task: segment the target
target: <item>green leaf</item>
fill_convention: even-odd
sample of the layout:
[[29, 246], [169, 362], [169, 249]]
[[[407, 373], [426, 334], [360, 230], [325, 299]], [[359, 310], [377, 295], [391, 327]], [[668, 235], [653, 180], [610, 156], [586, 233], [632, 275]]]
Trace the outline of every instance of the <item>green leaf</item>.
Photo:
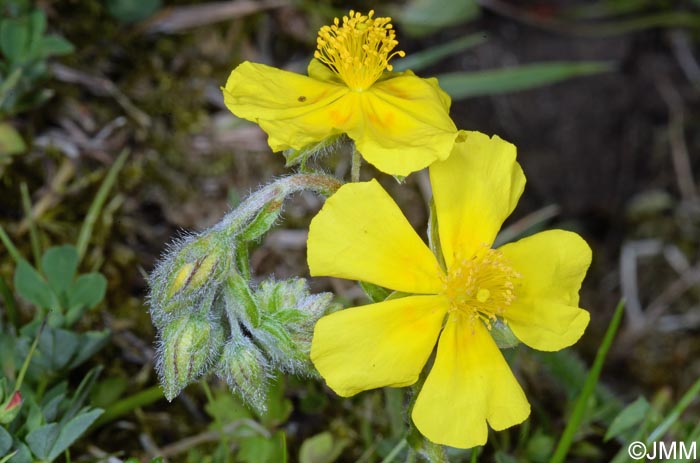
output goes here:
[[4, 427], [0, 426], [0, 455], [5, 455], [10, 449], [12, 445], [13, 440], [11, 435], [6, 431]]
[[30, 432], [26, 438], [26, 442], [34, 455], [42, 460], [48, 460], [51, 452], [52, 448], [58, 437], [60, 429], [57, 423], [51, 423], [40, 427]]
[[85, 413], [80, 414], [69, 421], [61, 429], [56, 440], [52, 447], [48, 457], [51, 461], [56, 458], [62, 453], [86, 431], [89, 427], [104, 411], [100, 409], [95, 409]]
[[279, 323], [283, 325], [301, 324], [308, 318], [306, 314], [301, 310], [295, 309], [284, 309], [274, 312], [274, 319]]
[[42, 405], [41, 409], [45, 420], [50, 422], [55, 420], [57, 418], [58, 408], [65, 399], [65, 395], [57, 395]]
[[43, 36], [46, 29], [46, 17], [42, 10], [37, 9], [31, 12], [28, 18], [28, 23], [30, 32], [30, 36], [27, 45], [27, 59], [35, 60], [39, 58], [40, 48], [42, 36]]
[[41, 58], [47, 58], [51, 56], [56, 56], [69, 54], [74, 52], [75, 49], [71, 42], [60, 36], [56, 35], [49, 35], [42, 38], [41, 40], [39, 52]]
[[119, 21], [127, 23], [144, 20], [153, 14], [161, 5], [161, 0], [107, 0], [107, 8], [110, 15]]
[[359, 281], [360, 286], [370, 301], [373, 303], [381, 302], [387, 299], [392, 292], [392, 291], [383, 287], [367, 282]]
[[336, 440], [331, 433], [326, 431], [311, 437], [307, 439], [302, 443], [299, 455], [299, 463], [332, 463], [339, 457], [344, 447], [347, 446], [348, 441]]
[[84, 377], [78, 387], [60, 421], [61, 426], [65, 425], [70, 420], [82, 413], [81, 409], [88, 398], [90, 392], [94, 386], [102, 370], [102, 366], [99, 365], [92, 368]]
[[282, 210], [282, 201], [274, 200], [267, 204], [261, 209], [256, 218], [251, 221], [240, 234], [238, 239], [244, 242], [257, 240], [270, 230], [270, 229], [278, 219]]
[[480, 11], [476, 0], [452, 0], [448, 2], [440, 0], [411, 0], [396, 13], [395, 18], [401, 24], [403, 32], [415, 36], [425, 36], [444, 28], [467, 22], [476, 18]]
[[286, 398], [284, 392], [285, 390], [283, 377], [278, 376], [278, 379], [272, 381], [267, 398], [267, 411], [265, 416], [261, 417], [261, 422], [264, 426], [271, 427], [284, 423], [289, 417], [293, 410], [293, 406], [290, 400]]
[[512, 348], [520, 344], [520, 340], [514, 335], [508, 325], [499, 320], [492, 322], [491, 330], [491, 334], [499, 349], [503, 349]]
[[33, 459], [30, 451], [28, 447], [23, 443], [19, 443], [11, 460], [8, 460], [8, 462], [15, 463], [33, 463]]
[[27, 261], [23, 259], [18, 264], [14, 276], [14, 285], [19, 294], [28, 301], [39, 307], [47, 310], [57, 307], [57, 298], [43, 278]]
[[283, 431], [277, 431], [272, 437], [256, 436], [241, 440], [240, 449], [237, 456], [239, 461], [246, 463], [286, 463], [287, 459], [286, 450], [285, 435]]
[[404, 58], [398, 59], [396, 62], [392, 61], [394, 71], [398, 72], [407, 70], [418, 71], [434, 64], [447, 57], [457, 54], [482, 43], [486, 40], [485, 34], [477, 33], [476, 34], [466, 35], [442, 44], [434, 46], [418, 52], [412, 53]]
[[107, 286], [107, 282], [104, 276], [96, 272], [80, 275], [68, 290], [68, 304], [69, 310], [75, 310], [76, 307], [87, 308], [93, 308], [104, 298]]
[[43, 273], [47, 278], [49, 284], [55, 293], [59, 295], [67, 290], [73, 279], [77, 270], [78, 260], [77, 252], [74, 246], [70, 245], [63, 245], [65, 246], [52, 247], [45, 252], [42, 258], [41, 265]]
[[71, 369], [75, 368], [90, 358], [107, 344], [110, 334], [110, 330], [106, 329], [102, 331], [91, 331], [84, 333], [79, 336], [79, 340], [80, 348], [68, 367]]
[[645, 417], [650, 405], [644, 397], [639, 397], [636, 401], [629, 405], [616, 416], [605, 434], [604, 441], [607, 441], [617, 436], [641, 422]]
[[24, 426], [26, 428], [27, 432], [31, 432], [40, 428], [45, 422], [41, 409], [29, 396], [26, 402], [28, 410], [25, 421]]
[[550, 62], [525, 65], [517, 67], [473, 72], [456, 72], [437, 75], [441, 88], [445, 91], [455, 100], [484, 95], [492, 95], [528, 89], [546, 85], [572, 78], [612, 71], [613, 67], [610, 63], [600, 62]]
[[[41, 335], [38, 348], [41, 356], [48, 360], [49, 368], [54, 371], [60, 370], [66, 366], [78, 349], [80, 345], [79, 340], [79, 335], [71, 331], [46, 326]], [[36, 355], [33, 361], [40, 356]]]
[[213, 402], [209, 402], [204, 406], [205, 410], [214, 420], [211, 427], [214, 427], [216, 422], [218, 421], [226, 423], [242, 420], [251, 419], [252, 417], [251, 413], [248, 408], [241, 404], [240, 400], [228, 393], [215, 395]]
[[2, 162], [2, 158], [22, 153], [26, 150], [26, 145], [20, 135], [14, 127], [8, 123], [0, 123], [0, 163]]
[[129, 385], [129, 381], [125, 377], [119, 376], [113, 376], [105, 379], [97, 383], [90, 394], [90, 404], [94, 405], [94, 406], [107, 408], [117, 402]]
[[537, 432], [529, 438], [526, 451], [528, 456], [528, 460], [534, 463], [544, 463], [548, 462], [554, 448], [555, 443], [553, 437], [542, 432]]
[[334, 150], [332, 149], [337, 142], [341, 140], [342, 135], [333, 135], [318, 142], [311, 143], [298, 150], [290, 148], [282, 153], [286, 161], [285, 167], [291, 167], [299, 165], [303, 168], [309, 159], [316, 156], [321, 156]]
[[6, 454], [1, 458], [0, 459], [0, 463], [6, 463], [18, 453], [18, 449], [13, 452], [8, 454]]
[[17, 63], [26, 59], [28, 50], [27, 47], [30, 37], [30, 31], [28, 21], [24, 18], [6, 19], [0, 22], [0, 49], [10, 63]]

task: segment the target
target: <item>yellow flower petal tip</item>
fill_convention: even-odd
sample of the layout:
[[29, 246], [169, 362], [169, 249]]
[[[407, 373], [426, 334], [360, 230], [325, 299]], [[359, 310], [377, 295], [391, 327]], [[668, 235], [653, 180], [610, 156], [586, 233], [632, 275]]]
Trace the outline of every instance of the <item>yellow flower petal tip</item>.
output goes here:
[[333, 25], [323, 26], [319, 32], [315, 57], [308, 67], [309, 77], [246, 61], [233, 70], [223, 90], [226, 106], [237, 116], [257, 123], [268, 135], [268, 143], [273, 150], [300, 149], [334, 135], [345, 134], [354, 141], [357, 149], [369, 163], [386, 173], [405, 176], [449, 156], [457, 134], [457, 128], [449, 116], [450, 98], [437, 84], [436, 79], [422, 79], [410, 72], [394, 73], [390, 60], [404, 55], [403, 51], [393, 51], [397, 44], [390, 18], [375, 17], [372, 11], [367, 15], [352, 11], [341, 20], [336, 18]]
[[494, 430], [502, 430], [522, 422], [530, 415], [530, 406], [522, 390], [486, 328], [463, 317], [450, 316], [440, 337], [435, 363], [416, 401], [411, 417], [419, 431], [434, 443], [460, 448], [469, 448], [486, 443], [488, 431], [487, 422]]
[[400, 386], [414, 382], [446, 314], [434, 363], [412, 411], [412, 419], [421, 433], [434, 442], [464, 449], [485, 443], [489, 427], [499, 431], [524, 421], [530, 414], [529, 403], [489, 332], [495, 321], [507, 324], [518, 339], [534, 349], [553, 351], [568, 347], [582, 337], [591, 315], [579, 307], [579, 289], [591, 262], [591, 249], [578, 234], [561, 230], [544, 231], [493, 250], [492, 244], [502, 224], [516, 206], [526, 181], [516, 159], [515, 146], [497, 137], [490, 138], [477, 132], [461, 132], [450, 158], [430, 166], [430, 177], [435, 203], [440, 246], [446, 269], [440, 267], [391, 199], [376, 181], [346, 185], [330, 198], [312, 222], [308, 241], [309, 263], [313, 275], [323, 275], [368, 281], [397, 291], [424, 294], [347, 310], [320, 319], [312, 344], [312, 360], [332, 388], [344, 396], [384, 385]]

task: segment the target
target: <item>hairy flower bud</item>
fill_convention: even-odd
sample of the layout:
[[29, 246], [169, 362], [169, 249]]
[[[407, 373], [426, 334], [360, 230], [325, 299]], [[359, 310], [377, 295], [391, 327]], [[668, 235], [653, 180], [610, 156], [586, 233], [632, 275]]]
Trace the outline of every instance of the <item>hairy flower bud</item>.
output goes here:
[[149, 283], [151, 287], [149, 298], [150, 310], [153, 321], [157, 328], [162, 329], [171, 321], [193, 311], [204, 311], [214, 298], [219, 284], [226, 271], [228, 259], [227, 253], [228, 247], [216, 233], [208, 233], [188, 237], [172, 245], [165, 257], [159, 262], [150, 276]]
[[199, 289], [208, 279], [212, 277], [218, 263], [220, 257], [215, 254], [209, 254], [199, 257], [197, 260], [183, 263], [179, 270], [175, 273], [173, 279], [171, 280], [167, 295], [170, 299], [179, 292], [191, 293]]
[[226, 382], [234, 393], [259, 414], [263, 414], [266, 410], [266, 395], [271, 374], [269, 364], [262, 352], [256, 347], [250, 339], [243, 337], [229, 340], [224, 346], [219, 363], [216, 368], [217, 375]]
[[172, 400], [183, 388], [203, 375], [212, 362], [219, 356], [223, 342], [223, 330], [219, 323], [198, 314], [177, 319], [168, 324], [162, 332], [160, 342], [157, 351], [156, 367], [167, 399]]
[[309, 374], [312, 370], [308, 355], [315, 322], [328, 311], [332, 304], [332, 294], [326, 293], [310, 295], [306, 279], [290, 279], [282, 281], [268, 280], [261, 283], [255, 294], [256, 305], [260, 308], [262, 321], [258, 330], [254, 330], [253, 334], [278, 369], [297, 374]]

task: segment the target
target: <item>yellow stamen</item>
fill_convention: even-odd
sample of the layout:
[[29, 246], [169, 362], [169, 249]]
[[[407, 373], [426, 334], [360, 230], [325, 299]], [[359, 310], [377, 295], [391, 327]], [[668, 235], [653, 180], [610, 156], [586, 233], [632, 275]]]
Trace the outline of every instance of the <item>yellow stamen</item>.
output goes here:
[[380, 78], [384, 70], [392, 71], [393, 67], [388, 62], [396, 55], [402, 57], [406, 54], [402, 51], [391, 52], [398, 43], [395, 39], [395, 33], [389, 17], [373, 18], [374, 10], [370, 11], [367, 16], [351, 10], [348, 16], [344, 16], [341, 26], [338, 18], [334, 18], [334, 24], [330, 26], [323, 26], [318, 33], [317, 46], [314, 56], [333, 70], [352, 90], [359, 91], [367, 89]]
[[472, 321], [480, 320], [490, 329], [492, 324], [498, 317], [502, 317], [506, 309], [515, 299], [516, 281], [521, 275], [513, 269], [500, 251], [485, 246], [469, 259], [456, 259], [444, 280], [443, 292], [448, 298], [450, 302], [450, 311], [457, 311], [461, 314], [465, 315]]

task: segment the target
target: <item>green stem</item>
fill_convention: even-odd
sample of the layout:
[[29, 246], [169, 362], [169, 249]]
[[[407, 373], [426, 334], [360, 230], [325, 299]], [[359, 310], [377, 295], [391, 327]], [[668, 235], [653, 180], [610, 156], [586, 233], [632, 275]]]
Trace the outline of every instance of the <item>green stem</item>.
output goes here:
[[360, 182], [360, 169], [362, 160], [360, 152], [357, 149], [353, 143], [353, 148], [351, 170], [351, 182]]
[[115, 182], [118, 174], [125, 163], [130, 153], [128, 149], [124, 149], [117, 158], [110, 168], [95, 197], [91, 204], [87, 214], [80, 230], [76, 244], [79, 257], [79, 262], [83, 258], [95, 224], [100, 212], [106, 201], [108, 193]]
[[402, 450], [407, 446], [407, 442], [405, 438], [402, 438], [398, 443], [391, 451], [382, 461], [381, 463], [389, 463], [393, 461], [395, 457], [397, 457]]
[[[449, 463], [449, 462], [442, 446], [430, 441], [424, 436], [423, 436], [418, 445], [412, 443], [414, 449], [422, 454], [431, 463]], [[427, 375], [424, 370], [419, 377], [417, 382], [410, 387], [411, 395], [407, 409], [407, 415], [411, 416], [414, 405], [420, 391], [426, 379]]]
[[44, 318], [37, 332], [35, 339], [32, 344], [18, 375], [14, 390], [15, 392], [20, 390], [23, 381], [27, 370], [31, 360], [33, 356], [46, 323], [46, 318]]
[[624, 304], [624, 300], [619, 302], [614, 314], [598, 350], [593, 364], [586, 378], [580, 395], [577, 400], [573, 410], [552, 457], [549, 463], [563, 463], [570, 447], [573, 441], [574, 436], [582, 421], [591, 397], [595, 391], [596, 386], [607, 354], [611, 346], [620, 323], [623, 314]]
[[96, 421], [94, 426], [98, 426], [112, 421], [136, 409], [153, 403], [163, 398], [163, 394], [160, 386], [153, 386], [116, 402], [107, 407], [105, 411]]
[[242, 226], [255, 218], [264, 206], [274, 201], [282, 202], [287, 196], [296, 192], [308, 190], [316, 192], [326, 197], [331, 195], [344, 184], [335, 177], [321, 174], [296, 174], [283, 177], [265, 186], [249, 196], [235, 209], [227, 214], [218, 224], [213, 227], [212, 232], [224, 231], [224, 235], [234, 235], [239, 232]]
[[35, 218], [33, 215], [30, 194], [26, 183], [22, 181], [20, 188], [22, 204], [24, 213], [28, 222], [29, 228], [30, 240], [32, 252], [35, 262], [36, 268], [40, 268], [41, 255], [38, 231], [36, 225]]
[[477, 463], [478, 453], [479, 455], [479, 448], [481, 447], [475, 447], [471, 449], [470, 462], [471, 463]]

